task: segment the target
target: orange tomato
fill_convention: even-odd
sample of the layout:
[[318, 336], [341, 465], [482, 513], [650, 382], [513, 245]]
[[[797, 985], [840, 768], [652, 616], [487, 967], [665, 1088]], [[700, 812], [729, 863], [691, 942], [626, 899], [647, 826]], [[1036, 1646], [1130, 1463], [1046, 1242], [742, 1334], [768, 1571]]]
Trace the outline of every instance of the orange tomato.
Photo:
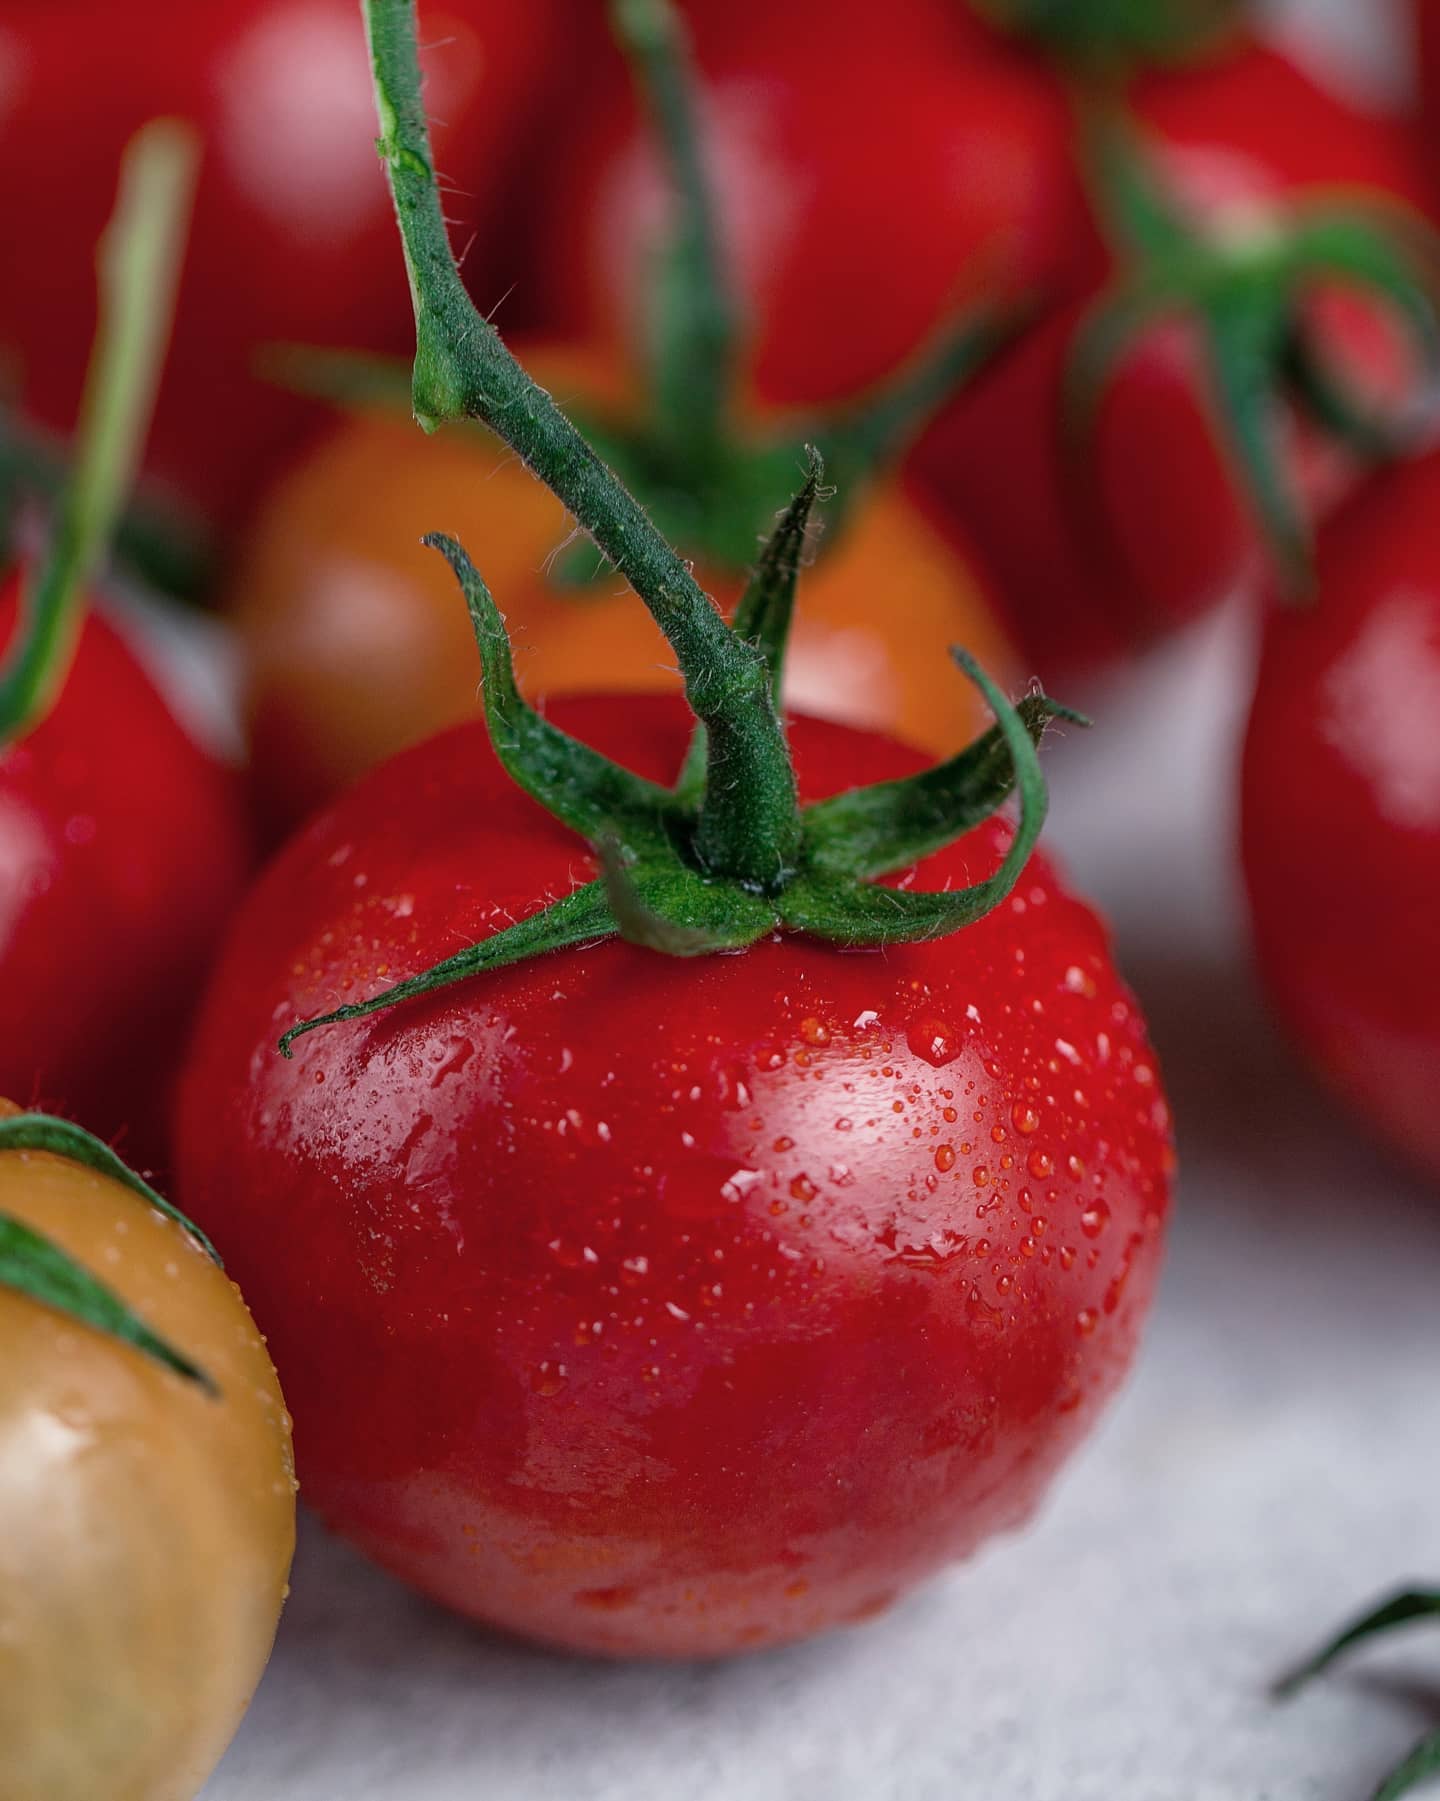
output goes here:
[[[672, 653], [642, 604], [617, 575], [580, 587], [556, 578], [555, 561], [575, 531], [560, 502], [502, 446], [479, 430], [451, 427], [430, 438], [392, 415], [344, 418], [283, 480], [262, 510], [237, 572], [232, 606], [244, 647], [247, 706], [258, 781], [272, 817], [288, 824], [386, 755], [478, 711], [480, 671], [466, 610], [445, 561], [418, 542], [425, 531], [445, 531], [464, 543], [508, 620], [521, 686], [533, 696], [586, 689], [661, 690], [678, 686]], [[968, 647], [1002, 681], [1016, 678], [1016, 659], [990, 607], [984, 581], [960, 545], [941, 536], [893, 481], [882, 479], [847, 515], [802, 576], [787, 676], [787, 701], [796, 708], [891, 734], [939, 755], [960, 748], [982, 723], [982, 706], [945, 653], [952, 642]], [[563, 407], [617, 408], [615, 378], [595, 354], [551, 348], [521, 358]], [[740, 594], [747, 572], [703, 567], [695, 571], [703, 587], [728, 611]]]

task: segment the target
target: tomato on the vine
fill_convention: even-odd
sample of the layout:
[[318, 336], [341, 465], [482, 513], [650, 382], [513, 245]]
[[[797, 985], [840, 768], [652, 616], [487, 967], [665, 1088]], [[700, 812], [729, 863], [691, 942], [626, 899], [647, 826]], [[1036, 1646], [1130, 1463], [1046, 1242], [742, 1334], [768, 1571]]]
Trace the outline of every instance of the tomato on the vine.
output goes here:
[[[168, 1093], [198, 983], [249, 869], [250, 845], [240, 778], [190, 737], [117, 629], [92, 610], [83, 621], [76, 656], [52, 712], [31, 734], [0, 748], [0, 1091], [78, 1118], [105, 1137], [118, 1135], [132, 1161], [162, 1161]], [[19, 581], [14, 576], [0, 588], [0, 648], [15, 630]]]
[[[1102, 395], [1087, 430], [1068, 429], [1066, 382], [1096, 294], [1094, 289], [1052, 318], [946, 410], [916, 452], [915, 471], [926, 490], [967, 526], [996, 573], [1024, 643], [1046, 671], [1100, 666], [1201, 613], [1258, 572], [1265, 551], [1260, 518], [1218, 404], [1212, 349], [1183, 317], [1158, 320], [1134, 337]], [[1410, 142], [1396, 121], [1369, 115], [1329, 94], [1278, 51], [1251, 44], [1210, 65], [1147, 77], [1131, 88], [1130, 105], [1164, 188], [1208, 238], [1228, 231], [1253, 238], [1319, 204], [1408, 207], [1417, 215], [1424, 192]], [[1317, 365], [1352, 383], [1375, 412], [1396, 404], [1414, 364], [1380, 306], [1319, 278], [1290, 328]], [[1278, 404], [1257, 428], [1281, 436], [1281, 471], [1312, 511], [1323, 511], [1353, 478], [1358, 465], [1301, 414], [1281, 418]]]
[[[408, 420], [357, 414], [319, 438], [276, 485], [248, 534], [233, 580], [231, 610], [241, 636], [256, 779], [269, 817], [290, 824], [383, 757], [479, 710], [473, 638], [447, 567], [418, 541], [424, 531], [443, 527], [475, 545], [484, 575], [514, 631], [521, 684], [533, 695], [602, 687], [677, 689], [673, 653], [622, 581], [578, 545], [563, 507], [492, 439], [459, 429], [424, 437]], [[956, 682], [947, 647], [960, 642], [1003, 678], [1018, 673], [986, 579], [959, 541], [939, 531], [892, 481], [883, 480], [821, 539], [800, 600], [789, 661], [788, 690], [798, 705], [896, 736], [941, 754], [973, 736], [979, 706]], [[625, 410], [618, 371], [596, 353], [547, 343], [525, 354], [526, 366], [565, 405], [613, 416]], [[737, 598], [747, 571], [706, 558], [697, 575], [727, 611]]]
[[[361, 17], [351, 0], [217, 0], [149, 7], [144, 28], [109, 4], [72, 0], [9, 11], [0, 25], [0, 148], [8, 175], [0, 179], [0, 361], [26, 412], [64, 431], [75, 417], [92, 317], [92, 253], [112, 197], [114, 167], [126, 139], [145, 119], [168, 113], [196, 123], [205, 153], [175, 330], [146, 467], [185, 498], [228, 524], [243, 512], [269, 462], [315, 417], [312, 407], [258, 377], [255, 360], [264, 345], [281, 340], [343, 342], [381, 350], [405, 346], [411, 312], [385, 183], [374, 152], [375, 114]], [[476, 234], [469, 266], [491, 303], [507, 289], [511, 272], [488, 264], [501, 202], [557, 64], [549, 53], [562, 9], [548, 0], [437, 0], [426, 8], [427, 68], [437, 115], [437, 155], [449, 179], [457, 229]]]
[[[266, 1348], [235, 1286], [185, 1231], [117, 1180], [60, 1154], [0, 1148], [0, 1230], [25, 1229], [72, 1259], [203, 1372], [208, 1386], [8, 1285], [0, 1269], [0, 1733], [4, 1746], [0, 1792], [18, 1801], [190, 1801], [225, 1750], [266, 1665], [284, 1595], [294, 1542], [295, 1496], [288, 1416]], [[0, 1120], [19, 1110], [0, 1101]]]
[[1245, 874], [1261, 974], [1280, 1013], [1309, 1061], [1371, 1128], [1433, 1174], [1440, 1174], [1440, 942], [1436, 928], [1436, 898], [1440, 893], [1440, 591], [1440, 452], [1433, 452], [1378, 479], [1341, 511], [1321, 535], [1314, 606], [1270, 612], [1245, 747], [1242, 783], [1242, 837]]
[[[852, 955], [796, 935], [767, 935], [738, 955], [668, 957], [619, 939], [542, 956], [300, 1040], [286, 1062], [274, 1041], [296, 1019], [411, 975], [587, 881], [595, 856], [509, 783], [478, 724], [462, 725], [382, 765], [292, 839], [241, 910], [210, 992], [184, 1081], [177, 1148], [186, 1203], [221, 1237], [286, 1377], [305, 1492], [324, 1517], [391, 1570], [460, 1610], [525, 1635], [602, 1653], [688, 1656], [744, 1651], [867, 1617], [946, 1561], [1025, 1519], [1126, 1368], [1155, 1279], [1171, 1161], [1168, 1114], [1140, 1013], [1114, 969], [1104, 928], [1037, 855], [1008, 902], [953, 938]], [[561, 700], [552, 718], [651, 780], [670, 781], [682, 759], [690, 716], [673, 696], [624, 695]], [[923, 760], [879, 736], [796, 717], [791, 728], [803, 799], [913, 773]], [[1009, 829], [992, 821], [920, 866], [921, 887], [962, 886], [995, 864]]]

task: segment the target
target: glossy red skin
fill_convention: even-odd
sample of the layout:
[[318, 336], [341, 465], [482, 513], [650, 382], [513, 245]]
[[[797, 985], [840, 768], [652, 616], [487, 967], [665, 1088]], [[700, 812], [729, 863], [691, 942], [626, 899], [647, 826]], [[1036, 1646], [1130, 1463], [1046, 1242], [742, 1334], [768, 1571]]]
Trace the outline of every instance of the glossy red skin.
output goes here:
[[[987, 35], [955, 0], [897, 0], [886, 8], [881, 55], [871, 0], [691, 0], [686, 8], [700, 68], [722, 232], [752, 328], [744, 374], [748, 399], [767, 408], [844, 401], [890, 375], [971, 297], [1048, 286], [1087, 254], [1081, 202], [1069, 156], [1070, 113], [1059, 79], [1026, 54]], [[665, 210], [665, 185], [626, 72], [612, 49], [609, 79], [592, 81], [590, 111], [577, 116], [555, 170], [541, 272], [548, 319], [565, 335], [587, 338], [633, 358], [644, 341], [646, 301]]]
[[[171, 1082], [207, 963], [248, 873], [250, 849], [239, 780], [187, 735], [122, 637], [94, 612], [87, 617], [71, 671], [52, 713], [27, 738], [0, 750], [0, 1093], [71, 1116], [153, 1169], [161, 1165]], [[17, 583], [14, 577], [0, 589], [0, 646], [15, 627]]]
[[[1259, 572], [1265, 560], [1260, 534], [1211, 400], [1206, 354], [1198, 333], [1170, 324], [1145, 332], [1110, 383], [1081, 450], [1064, 433], [1063, 374], [1093, 291], [1058, 313], [956, 400], [933, 426], [912, 460], [917, 483], [976, 540], [1009, 602], [1015, 629], [1035, 666], [1055, 681], [1105, 666], [1205, 612]], [[1397, 122], [1363, 113], [1328, 93], [1275, 50], [1250, 45], [1209, 66], [1148, 77], [1133, 88], [1132, 102], [1178, 195], [1211, 226], [1332, 196], [1420, 206], [1425, 194], [1410, 140]], [[1308, 315], [1312, 337], [1374, 397], [1392, 402], [1406, 393], [1410, 358], [1388, 323], [1370, 303], [1329, 293]], [[1323, 515], [1358, 473], [1348, 460], [1291, 419], [1286, 454], [1312, 511]]]
[[1242, 823], [1244, 866], [1260, 969], [1276, 1006], [1311, 1063], [1369, 1126], [1434, 1175], [1440, 1175], [1440, 733], [1440, 451], [1376, 480], [1329, 524], [1320, 540], [1318, 596], [1313, 611], [1273, 611], [1266, 624], [1260, 672], [1243, 756]]
[[[95, 310], [94, 247], [114, 200], [118, 160], [127, 138], [147, 119], [166, 113], [194, 122], [204, 139], [204, 156], [174, 335], [148, 455], [148, 470], [207, 513], [228, 522], [241, 513], [269, 463], [319, 412], [254, 376], [254, 357], [269, 342], [316, 342], [403, 352], [413, 344], [411, 305], [389, 196], [374, 148], [375, 119], [361, 19], [354, 0], [163, 0], [146, 8], [144, 25], [106, 0], [49, 0], [0, 18], [0, 177], [0, 358], [27, 412], [67, 434], [73, 427]], [[492, 307], [514, 279], [495, 241], [499, 207], [544, 111], [560, 0], [429, 0], [424, 13], [438, 165], [449, 180], [446, 203], [479, 300]]]
[[[674, 961], [621, 943], [551, 955], [379, 1017], [298, 1040], [291, 1064], [275, 1054], [275, 1035], [295, 1018], [408, 974], [589, 876], [589, 853], [501, 776], [478, 726], [460, 726], [380, 767], [293, 841], [254, 890], [229, 939], [194, 1044], [179, 1115], [180, 1189], [245, 1285], [287, 1385], [305, 1494], [327, 1520], [391, 1570], [448, 1604], [508, 1630], [586, 1651], [620, 1655], [718, 1656], [862, 1620], [947, 1561], [1025, 1519], [1126, 1368], [1155, 1279], [1171, 1158], [1167, 1111], [1136, 1005], [1113, 970], [1104, 928], [1037, 856], [1008, 906], [951, 941], [852, 955], [787, 936], [730, 956]], [[672, 776], [685, 741], [685, 712], [669, 696], [557, 701], [561, 722], [656, 779]], [[798, 719], [793, 736], [808, 795], [913, 770], [918, 758], [882, 738]], [[1004, 828], [990, 827], [924, 867], [925, 882], [961, 881], [993, 863]]]

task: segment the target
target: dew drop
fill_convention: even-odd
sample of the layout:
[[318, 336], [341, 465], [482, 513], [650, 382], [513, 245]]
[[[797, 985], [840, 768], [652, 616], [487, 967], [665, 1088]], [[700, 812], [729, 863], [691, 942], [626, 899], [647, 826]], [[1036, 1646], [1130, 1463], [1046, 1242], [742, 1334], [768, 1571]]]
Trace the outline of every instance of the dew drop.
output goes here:
[[924, 1016], [912, 1022], [907, 1033], [907, 1042], [912, 1053], [933, 1067], [944, 1067], [959, 1055], [961, 1044], [954, 1029], [948, 1022], [932, 1016]]

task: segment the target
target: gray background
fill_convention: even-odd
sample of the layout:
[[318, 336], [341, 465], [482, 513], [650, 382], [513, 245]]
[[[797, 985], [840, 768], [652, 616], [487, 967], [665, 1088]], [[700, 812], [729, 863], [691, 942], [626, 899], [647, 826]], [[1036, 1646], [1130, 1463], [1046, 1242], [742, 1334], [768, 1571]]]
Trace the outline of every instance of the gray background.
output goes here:
[[[1406, 1576], [1440, 1576], [1440, 1436], [1435, 1431], [1440, 1203], [1359, 1139], [1303, 1081], [1265, 1020], [1246, 962], [1232, 853], [1235, 738], [1250, 683], [1250, 625], [1238, 608], [1163, 653], [1139, 687], [1093, 698], [1104, 729], [1055, 746], [1052, 842], [1113, 918], [1124, 962], [1152, 1016], [1180, 1126], [1183, 1178], [1166, 1279], [1139, 1369], [1121, 1401], [1061, 1481], [1038, 1525], [936, 1582], [884, 1619], [844, 1636], [726, 1666], [611, 1668], [496, 1642], [411, 1596], [308, 1526], [274, 1662], [206, 1801], [642, 1801], [683, 1791], [693, 1801], [1353, 1801], [1440, 1715], [1440, 1632], [1379, 1649], [1283, 1710], [1266, 1700], [1266, 1681], [1338, 1617]], [[1376, 0], [1334, 0], [1335, 64], [1351, 82], [1384, 83], [1396, 72]]]

